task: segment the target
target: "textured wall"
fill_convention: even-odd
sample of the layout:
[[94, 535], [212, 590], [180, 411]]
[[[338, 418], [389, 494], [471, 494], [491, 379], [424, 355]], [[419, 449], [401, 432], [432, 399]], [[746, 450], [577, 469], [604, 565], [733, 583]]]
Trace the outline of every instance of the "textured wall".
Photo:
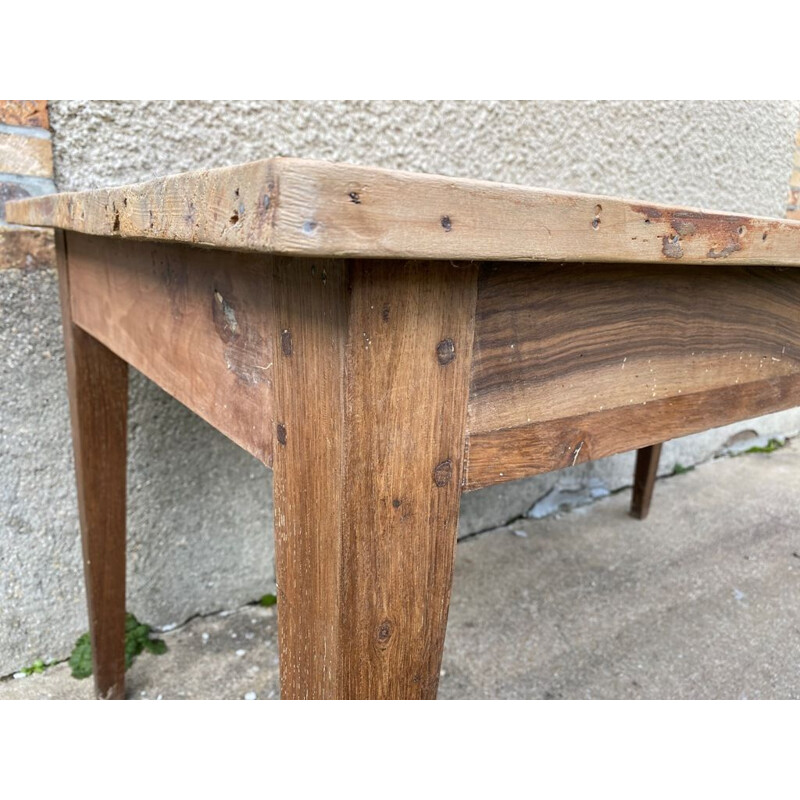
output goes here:
[[[56, 181], [62, 191], [137, 181], [177, 171], [226, 165], [276, 155], [292, 155], [611, 194], [773, 216], [783, 216], [800, 102], [722, 103], [576, 103], [220, 102], [126, 103], [57, 101], [51, 105]], [[0, 676], [40, 657], [63, 657], [85, 627], [80, 559], [55, 282], [51, 272], [1, 272], [0, 367], [0, 504]], [[129, 549], [129, 607], [142, 618], [159, 625], [179, 622], [193, 614], [240, 605], [269, 590], [272, 571], [267, 470], [140, 376], [133, 374], [131, 393]], [[467, 495], [462, 505], [462, 534], [504, 522], [547, 494], [539, 509], [555, 508], [563, 498], [613, 489], [631, 483], [631, 453], [572, 469]], [[736, 431], [752, 429], [762, 434], [793, 433], [800, 429], [800, 412], [794, 411], [670, 443], [663, 454], [661, 472], [713, 456]]]

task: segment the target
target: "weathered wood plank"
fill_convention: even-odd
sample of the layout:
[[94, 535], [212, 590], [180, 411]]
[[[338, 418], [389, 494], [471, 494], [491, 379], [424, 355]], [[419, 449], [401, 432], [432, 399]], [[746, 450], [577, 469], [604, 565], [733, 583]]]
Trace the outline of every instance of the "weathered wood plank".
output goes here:
[[468, 458], [464, 487], [467, 491], [498, 483], [558, 469], [649, 445], [760, 415], [800, 405], [800, 373], [787, 376], [689, 394], [684, 394], [636, 406], [615, 408], [579, 416], [535, 422], [519, 427], [469, 435]]
[[460, 491], [477, 268], [445, 264], [278, 260], [275, 281], [275, 518], [282, 697], [296, 698], [431, 698], [436, 694], [449, 601]]
[[800, 225], [796, 222], [674, 207], [615, 198], [315, 161], [278, 158], [224, 169], [187, 173], [132, 186], [19, 200], [7, 206], [8, 219], [16, 223], [60, 227], [91, 234], [176, 241], [245, 250], [323, 257], [353, 256], [387, 258], [663, 263], [761, 264], [800, 266]]
[[62, 232], [56, 238], [58, 267], [77, 492], [96, 694], [101, 699], [124, 699], [126, 467], [127, 437], [127, 364], [73, 322], [71, 315], [71, 263]]
[[68, 233], [72, 289], [72, 315], [75, 323], [257, 458], [269, 465], [272, 451], [271, 407], [273, 351], [269, 333], [271, 257], [215, 251], [163, 243], [125, 241]]
[[651, 265], [648, 269], [617, 265], [541, 265], [487, 264], [482, 268], [479, 289], [469, 417], [470, 435], [622, 407], [631, 408], [678, 396], [800, 373], [800, 271], [735, 266], [723, 271], [708, 267], [685, 268], [673, 265]]

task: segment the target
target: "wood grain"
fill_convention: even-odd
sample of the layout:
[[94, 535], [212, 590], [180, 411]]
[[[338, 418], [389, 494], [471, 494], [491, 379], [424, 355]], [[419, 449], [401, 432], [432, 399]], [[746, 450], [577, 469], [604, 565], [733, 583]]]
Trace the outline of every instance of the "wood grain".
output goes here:
[[298, 698], [432, 698], [436, 694], [449, 601], [460, 492], [477, 269], [448, 264], [323, 261], [300, 262], [277, 259], [275, 282], [276, 416], [275, 517], [282, 697]]
[[123, 241], [68, 233], [74, 322], [254, 456], [269, 465], [272, 451], [271, 407], [273, 350], [269, 332], [271, 257], [150, 242]]
[[489, 264], [482, 267], [479, 288], [468, 430], [474, 434], [625, 407], [630, 409], [677, 396], [793, 375], [800, 371], [800, 271], [736, 267], [721, 272], [709, 267], [686, 268], [672, 265], [651, 265], [649, 269], [618, 265], [539, 265]]
[[465, 491], [561, 468], [623, 452], [768, 413], [800, 405], [800, 375], [796, 373], [788, 376], [681, 395], [629, 407], [614, 408], [573, 417], [535, 422], [519, 427], [470, 435], [468, 445], [468, 467], [465, 473]]
[[322, 257], [362, 257], [391, 258], [711, 264], [750, 264], [800, 266], [800, 223], [648, 203], [632, 200], [308, 160], [277, 158], [228, 168], [181, 174], [131, 186], [18, 200], [7, 205], [8, 220], [21, 224], [52, 226], [97, 235], [166, 240], [236, 249]]
[[127, 364], [73, 322], [71, 316], [70, 260], [63, 233], [56, 236], [58, 266], [77, 491], [92, 650], [93, 670], [96, 693], [99, 699], [124, 699], [126, 473], [127, 429]]
[[662, 446], [662, 442], [644, 448], [640, 448], [637, 453], [630, 514], [635, 518], [643, 520], [647, 517], [650, 509]]

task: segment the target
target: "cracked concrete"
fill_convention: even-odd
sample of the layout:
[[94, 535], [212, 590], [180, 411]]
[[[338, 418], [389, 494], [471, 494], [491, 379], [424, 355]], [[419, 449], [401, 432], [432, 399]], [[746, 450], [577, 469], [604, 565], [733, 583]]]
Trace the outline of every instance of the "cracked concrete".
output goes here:
[[[658, 480], [650, 516], [644, 523], [628, 517], [629, 492], [620, 492], [574, 510], [537, 520], [525, 518], [459, 542], [439, 696], [443, 699], [470, 698], [704, 698], [800, 698], [800, 442], [793, 441], [773, 453], [716, 459], [684, 474]], [[213, 698], [270, 699], [279, 697], [275, 609], [247, 606], [229, 614], [195, 618], [182, 628], [162, 634], [170, 649], [164, 656], [141, 655], [128, 673], [128, 694], [133, 699]], [[73, 680], [65, 663], [36, 676], [0, 681], [0, 699], [91, 697], [91, 682]]]

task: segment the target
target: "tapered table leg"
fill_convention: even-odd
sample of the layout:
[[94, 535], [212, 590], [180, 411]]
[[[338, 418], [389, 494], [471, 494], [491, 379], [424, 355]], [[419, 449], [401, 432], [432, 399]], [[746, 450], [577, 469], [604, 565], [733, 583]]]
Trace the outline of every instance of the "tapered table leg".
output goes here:
[[661, 443], [642, 448], [637, 451], [632, 500], [630, 512], [633, 517], [643, 520], [649, 513], [662, 445]]
[[69, 285], [68, 255], [63, 234], [57, 235], [59, 276], [76, 480], [96, 693], [100, 699], [124, 699], [126, 437], [127, 421], [127, 364], [72, 322]]
[[460, 494], [476, 282], [475, 268], [436, 263], [277, 260], [275, 276], [275, 389], [276, 401], [274, 474], [281, 692], [283, 698], [432, 698], [436, 696], [450, 595]]

